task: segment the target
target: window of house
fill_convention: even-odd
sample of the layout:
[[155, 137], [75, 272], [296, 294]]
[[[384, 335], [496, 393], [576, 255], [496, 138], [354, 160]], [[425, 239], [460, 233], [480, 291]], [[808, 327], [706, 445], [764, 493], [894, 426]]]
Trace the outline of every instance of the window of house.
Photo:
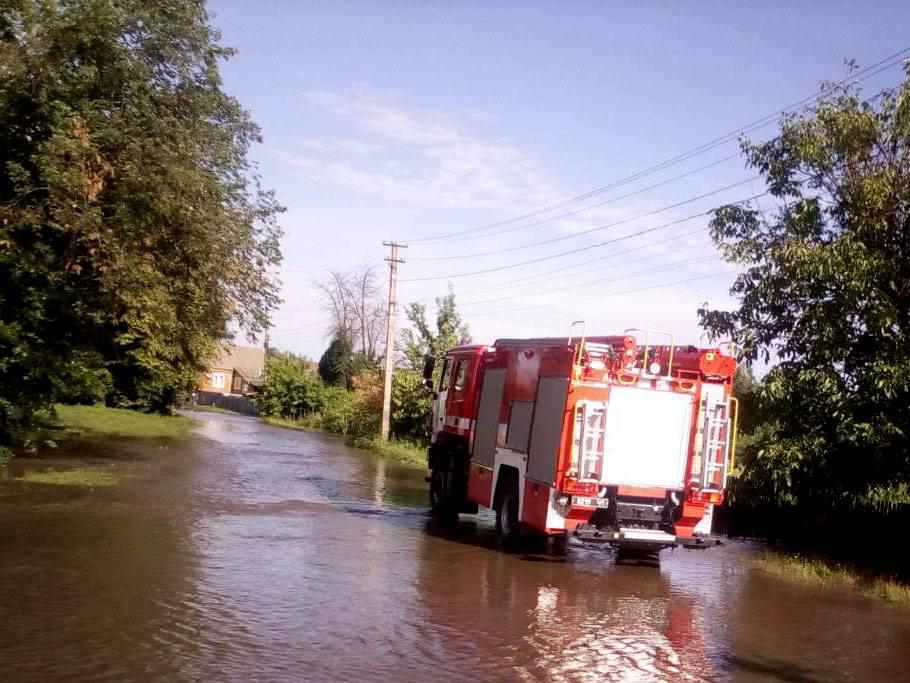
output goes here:
[[225, 384], [225, 374], [221, 372], [213, 372], [211, 375], [211, 383], [214, 388], [224, 388]]

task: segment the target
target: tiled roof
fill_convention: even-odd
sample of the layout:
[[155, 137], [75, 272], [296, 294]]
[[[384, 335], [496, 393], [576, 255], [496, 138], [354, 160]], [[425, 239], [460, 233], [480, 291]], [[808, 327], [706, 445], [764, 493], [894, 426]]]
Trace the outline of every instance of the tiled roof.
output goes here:
[[265, 356], [264, 349], [260, 347], [246, 347], [229, 345], [219, 350], [213, 360], [209, 364], [209, 368], [230, 369], [236, 369], [249, 381], [255, 381], [263, 376], [264, 370]]

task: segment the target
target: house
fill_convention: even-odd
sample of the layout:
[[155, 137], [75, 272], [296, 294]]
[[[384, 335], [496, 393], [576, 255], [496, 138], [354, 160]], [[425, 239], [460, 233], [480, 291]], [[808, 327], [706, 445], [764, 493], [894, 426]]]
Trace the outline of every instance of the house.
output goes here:
[[264, 349], [259, 347], [246, 347], [230, 345], [220, 349], [208, 365], [208, 370], [201, 375], [197, 387], [197, 391], [230, 395], [254, 395], [264, 379], [265, 354]]

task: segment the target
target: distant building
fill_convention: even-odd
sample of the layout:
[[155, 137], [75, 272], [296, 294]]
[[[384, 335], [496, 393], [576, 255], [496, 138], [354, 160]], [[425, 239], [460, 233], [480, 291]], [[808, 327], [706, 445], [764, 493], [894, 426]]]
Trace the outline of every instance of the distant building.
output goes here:
[[200, 377], [196, 391], [203, 392], [247, 396], [255, 393], [264, 380], [265, 350], [259, 347], [244, 347], [231, 345], [221, 349], [208, 365], [208, 369]]

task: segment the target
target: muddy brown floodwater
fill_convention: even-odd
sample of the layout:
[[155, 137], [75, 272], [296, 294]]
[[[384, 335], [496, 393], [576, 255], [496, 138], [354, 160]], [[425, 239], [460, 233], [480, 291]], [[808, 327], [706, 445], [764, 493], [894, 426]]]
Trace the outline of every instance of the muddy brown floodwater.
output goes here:
[[[199, 435], [177, 447], [156, 443], [117, 442], [76, 454], [81, 460], [121, 475], [119, 485], [92, 489], [8, 480], [0, 482], [0, 681], [590, 681], [897, 681], [910, 679], [910, 613], [854, 594], [795, 586], [752, 570], [750, 546], [735, 544], [705, 551], [664, 551], [659, 568], [617, 565], [608, 550], [571, 545], [565, 558], [525, 552], [507, 554], [496, 549], [491, 518], [463, 519], [454, 534], [438, 531], [426, 515], [424, 473], [347, 449], [336, 438], [268, 427], [248, 418], [199, 413]], [[10, 476], [41, 465], [18, 460]]]

